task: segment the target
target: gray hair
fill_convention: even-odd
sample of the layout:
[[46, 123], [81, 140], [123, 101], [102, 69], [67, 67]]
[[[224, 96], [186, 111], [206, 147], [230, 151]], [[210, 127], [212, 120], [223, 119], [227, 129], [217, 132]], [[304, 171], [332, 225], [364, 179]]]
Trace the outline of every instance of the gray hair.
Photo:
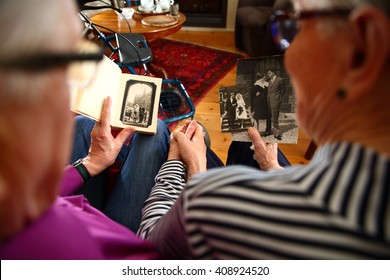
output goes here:
[[12, 58], [21, 54], [31, 54], [44, 50], [50, 50], [60, 43], [52, 38], [58, 38], [58, 34], [66, 32], [67, 25], [66, 22], [61, 22], [63, 18], [64, 1], [75, 1], [73, 0], [34, 0], [24, 1], [23, 4], [18, 4], [18, 1], [10, 0], [0, 0], [0, 38], [3, 38], [0, 48], [0, 57], [6, 55], [8, 59]]
[[[389, 16], [390, 16], [390, 1], [388, 0], [305, 0], [301, 2], [304, 2], [308, 7], [313, 8], [323, 9], [330, 8], [348, 8], [352, 9], [357, 7], [363, 5], [367, 4], [372, 5], [383, 11]], [[306, 5], [305, 8], [307, 8]]]
[[[69, 29], [64, 14], [64, 7], [70, 7], [68, 2], [73, 0], [34, 0], [24, 1], [20, 6], [16, 0], [0, 0], [0, 38], [3, 38], [0, 48], [0, 60], [12, 60], [39, 53], [43, 53], [51, 50], [56, 51], [65, 49], [68, 39]], [[3, 87], [0, 90], [0, 98], [13, 98], [16, 100], [35, 100], [41, 90], [47, 82], [48, 77], [43, 73], [32, 73], [16, 70], [0, 69], [0, 83]]]
[[[371, 5], [376, 7], [381, 10], [390, 17], [390, 0], [299, 0], [291, 0], [294, 4], [294, 8], [297, 10], [304, 10], [317, 9], [321, 10], [330, 9], [353, 9], [360, 6], [365, 5]], [[326, 36], [329, 32], [333, 32], [342, 28], [348, 28], [349, 25], [345, 24], [345, 20], [341, 17], [339, 18], [333, 18], [330, 20], [325, 21], [325, 20], [318, 22], [316, 26], [317, 26], [318, 30], [322, 36]]]

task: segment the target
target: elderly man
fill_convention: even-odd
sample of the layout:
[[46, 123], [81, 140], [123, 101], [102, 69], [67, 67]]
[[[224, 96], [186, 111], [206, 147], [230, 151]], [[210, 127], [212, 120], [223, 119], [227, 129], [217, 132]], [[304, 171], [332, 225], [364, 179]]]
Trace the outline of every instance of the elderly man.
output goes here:
[[268, 91], [267, 97], [268, 111], [268, 115], [266, 119], [266, 130], [260, 135], [265, 137], [274, 133], [274, 137], [279, 140], [282, 140], [282, 137], [279, 126], [279, 118], [280, 108], [282, 101], [284, 90], [283, 79], [275, 74], [275, 70], [271, 69], [267, 71]]

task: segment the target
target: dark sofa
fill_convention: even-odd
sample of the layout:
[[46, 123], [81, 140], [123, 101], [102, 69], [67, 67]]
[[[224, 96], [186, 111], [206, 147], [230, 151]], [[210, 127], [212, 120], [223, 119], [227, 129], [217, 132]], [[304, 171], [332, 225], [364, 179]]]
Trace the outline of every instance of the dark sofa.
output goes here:
[[270, 16], [273, 11], [275, 2], [274, 0], [239, 0], [238, 2], [235, 27], [235, 44], [237, 48], [246, 52], [251, 56], [255, 57], [259, 56], [280, 54], [282, 53], [273, 43], [270, 26]]

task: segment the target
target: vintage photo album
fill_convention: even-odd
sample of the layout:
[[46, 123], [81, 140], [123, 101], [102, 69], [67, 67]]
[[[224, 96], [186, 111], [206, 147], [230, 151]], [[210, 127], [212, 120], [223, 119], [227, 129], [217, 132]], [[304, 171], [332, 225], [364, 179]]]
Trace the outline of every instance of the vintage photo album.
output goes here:
[[247, 133], [248, 127], [255, 127], [262, 134], [262, 138], [267, 142], [287, 143], [296, 144], [298, 139], [298, 127], [296, 122], [295, 103], [295, 98], [290, 79], [283, 65], [283, 55], [271, 56], [239, 59], [237, 62], [237, 68], [236, 85], [221, 87], [219, 91], [221, 120], [221, 131], [231, 133], [233, 141], [242, 141], [249, 142], [251, 141]]
[[123, 128], [127, 126], [132, 126], [136, 128], [136, 131], [142, 133], [155, 134], [157, 130], [158, 111], [162, 79], [153, 77], [129, 74], [122, 72], [115, 62], [111, 61], [108, 57], [104, 56], [103, 60], [98, 64], [92, 82], [87, 86], [83, 88], [71, 88], [72, 99], [71, 104], [71, 110], [76, 113], [84, 115], [98, 121], [100, 119], [103, 103], [107, 96], [111, 96], [112, 100], [111, 113], [111, 125], [115, 128]]

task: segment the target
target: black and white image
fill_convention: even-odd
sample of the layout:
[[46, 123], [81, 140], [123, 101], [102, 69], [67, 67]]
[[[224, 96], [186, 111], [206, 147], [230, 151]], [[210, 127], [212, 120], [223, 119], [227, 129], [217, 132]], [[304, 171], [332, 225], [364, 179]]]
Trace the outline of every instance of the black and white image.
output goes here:
[[[298, 127], [296, 122], [295, 105], [295, 98], [289, 77], [283, 66], [283, 56], [273, 56], [239, 59], [237, 63], [237, 83], [236, 87], [247, 87], [247, 99], [246, 97], [250, 125], [258, 130], [266, 142], [296, 143], [298, 138]], [[234, 132], [237, 130], [232, 130], [232, 141], [250, 141], [246, 132]]]
[[252, 125], [250, 117], [249, 106], [249, 98], [248, 89], [246, 85], [238, 85], [240, 86], [223, 87], [219, 89], [220, 99], [221, 121], [221, 128], [222, 132], [228, 132], [245, 131]]
[[151, 125], [154, 105], [154, 98], [156, 90], [156, 84], [149, 82], [140, 81], [134, 80], [127, 80], [125, 92], [122, 104], [121, 116], [120, 120], [121, 120], [123, 124], [141, 127], [147, 127]]

